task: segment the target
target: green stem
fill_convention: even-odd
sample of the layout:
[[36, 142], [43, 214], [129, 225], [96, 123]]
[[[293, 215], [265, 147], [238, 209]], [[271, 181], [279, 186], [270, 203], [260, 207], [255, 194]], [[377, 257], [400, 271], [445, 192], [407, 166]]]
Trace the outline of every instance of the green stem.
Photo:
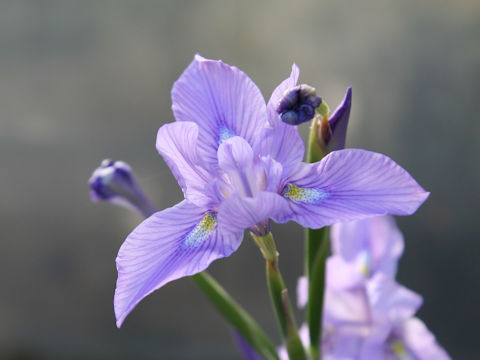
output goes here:
[[[310, 337], [310, 354], [313, 360], [321, 359], [322, 322], [325, 282], [326, 268], [326, 261], [329, 251], [329, 228], [325, 227], [317, 230], [306, 228], [305, 231], [306, 238], [305, 253], [305, 269], [308, 282], [308, 300], [306, 310], [306, 314]], [[318, 140], [321, 136], [321, 129], [323, 117], [320, 113], [319, 115], [313, 119], [311, 127], [306, 162], [311, 163], [320, 161], [326, 154], [325, 148], [324, 150]]]
[[205, 271], [191, 277], [195, 283], [204, 293], [216, 308], [225, 318], [245, 339], [256, 351], [263, 359], [267, 359], [278, 360], [277, 350], [268, 337], [254, 319], [237, 303], [231, 297], [221, 286], [218, 282]]
[[286, 287], [278, 265], [278, 255], [273, 237], [271, 232], [264, 236], [258, 236], [252, 233], [252, 237], [260, 248], [263, 255], [266, 261], [266, 273], [268, 288], [281, 334], [284, 340], [290, 360], [306, 360], [305, 350], [298, 333], [293, 314], [293, 311]]
[[329, 235], [328, 228], [323, 228], [318, 230], [306, 229], [307, 239], [307, 249], [311, 249], [307, 254], [307, 259], [311, 259], [307, 263], [308, 285], [308, 301], [306, 311], [307, 322], [309, 326], [310, 340], [310, 353], [313, 360], [321, 359], [321, 348], [322, 326], [324, 295], [326, 276], [326, 262], [329, 252]]

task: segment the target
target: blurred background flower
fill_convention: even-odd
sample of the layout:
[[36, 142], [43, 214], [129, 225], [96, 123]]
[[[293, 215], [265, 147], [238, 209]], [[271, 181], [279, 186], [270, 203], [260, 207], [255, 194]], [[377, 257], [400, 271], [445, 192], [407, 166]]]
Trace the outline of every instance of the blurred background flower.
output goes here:
[[[248, 73], [268, 98], [274, 87], [290, 73], [292, 61], [301, 67], [300, 82], [315, 86], [317, 94], [333, 106], [341, 102], [347, 85], [355, 90], [346, 145], [385, 153], [404, 166], [432, 195], [413, 217], [397, 219], [407, 243], [397, 279], [424, 297], [424, 304], [418, 314], [454, 359], [478, 359], [476, 332], [480, 318], [479, 264], [478, 215], [480, 172], [480, 127], [476, 110], [480, 88], [480, 6], [478, 1], [330, 1], [171, 1], [16, 1], [0, 2], [0, 161], [2, 165], [0, 218], [3, 235], [0, 250], [0, 359], [224, 359], [239, 356], [222, 319], [189, 280], [180, 280], [147, 298], [119, 331], [115, 326], [112, 302], [116, 276], [115, 259], [120, 244], [142, 218], [124, 209], [89, 202], [87, 179], [104, 156], [125, 160], [136, 169], [138, 180], [158, 208], [172, 206], [182, 198], [181, 189], [155, 150], [155, 136], [160, 125], [172, 121], [170, 88], [196, 52], [231, 63]], [[264, 283], [263, 260], [252, 242], [248, 240], [228, 262], [217, 261], [210, 270], [272, 335], [277, 334]], [[297, 277], [302, 273], [303, 240], [297, 224], [274, 226], [287, 286], [294, 291]], [[301, 127], [305, 138], [308, 126]]]

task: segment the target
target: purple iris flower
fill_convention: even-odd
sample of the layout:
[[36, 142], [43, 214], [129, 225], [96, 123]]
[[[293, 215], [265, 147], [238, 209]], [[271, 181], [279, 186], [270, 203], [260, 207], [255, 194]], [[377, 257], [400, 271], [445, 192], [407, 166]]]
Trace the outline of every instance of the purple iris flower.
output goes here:
[[284, 123], [275, 109], [285, 91], [295, 86], [299, 75], [299, 69], [294, 65], [290, 76], [276, 88], [267, 105], [256, 85], [241, 71], [220, 61], [209, 60], [197, 55], [173, 86], [172, 93], [173, 111], [177, 121], [163, 126], [158, 131], [157, 148], [176, 178], [184, 193], [185, 200], [172, 207], [154, 214], [138, 226], [128, 237], [120, 249], [117, 259], [118, 278], [114, 301], [117, 326], [121, 325], [127, 315], [144, 297], [170, 281], [205, 270], [213, 260], [228, 256], [239, 247], [245, 228], [261, 235], [268, 233], [270, 218], [282, 223], [293, 220], [306, 227], [319, 228], [340, 221], [352, 220], [389, 213], [401, 215], [412, 214], [429, 196], [406, 171], [386, 156], [364, 150], [350, 149], [333, 152], [316, 164], [303, 163], [304, 145], [296, 127]]
[[[327, 280], [325, 294], [322, 348], [325, 360], [349, 359], [364, 360], [431, 360], [435, 359], [444, 360], [450, 359], [448, 354], [442, 349], [433, 336], [419, 319], [413, 317], [423, 302], [421, 296], [394, 281], [398, 262], [404, 247], [403, 238], [392, 217], [384, 216], [332, 225], [331, 231], [332, 254], [327, 261]], [[302, 277], [298, 283], [298, 301], [300, 308], [306, 305], [308, 293], [306, 278]]]
[[[323, 351], [335, 358], [377, 359], [361, 355], [371, 349], [376, 349], [381, 345], [386, 345], [387, 335], [395, 328], [412, 317], [421, 305], [422, 299], [419, 295], [401, 285], [382, 273], [378, 273], [363, 283], [350, 287], [337, 286], [332, 280], [335, 275], [329, 276], [325, 296], [324, 319], [324, 336], [322, 340]], [[346, 274], [341, 275], [344, 277], [349, 275], [350, 269], [345, 268]]]

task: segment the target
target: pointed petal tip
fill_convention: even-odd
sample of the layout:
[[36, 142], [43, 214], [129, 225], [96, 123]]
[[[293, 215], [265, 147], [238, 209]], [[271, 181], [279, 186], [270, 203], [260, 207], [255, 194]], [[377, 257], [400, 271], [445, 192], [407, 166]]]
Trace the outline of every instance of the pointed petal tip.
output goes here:
[[194, 60], [197, 61], [201, 61], [206, 60], [201, 54], [197, 53], [194, 56]]
[[124, 317], [118, 317], [116, 321], [116, 326], [119, 330], [123, 324], [123, 323], [125, 319]]
[[349, 86], [346, 91], [345, 98], [346, 101], [351, 102], [352, 94], [352, 88], [353, 87]]
[[292, 65], [291, 70], [291, 76], [294, 76], [296, 80], [297, 81], [298, 81], [298, 77], [300, 73], [300, 69], [298, 65], [294, 62]]

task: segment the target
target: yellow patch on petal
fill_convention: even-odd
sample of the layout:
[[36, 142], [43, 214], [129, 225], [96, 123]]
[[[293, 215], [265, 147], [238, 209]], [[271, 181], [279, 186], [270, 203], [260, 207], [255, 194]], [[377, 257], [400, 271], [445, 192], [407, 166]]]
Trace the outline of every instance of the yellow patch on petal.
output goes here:
[[391, 345], [391, 349], [396, 356], [401, 360], [409, 360], [410, 358], [402, 342], [398, 340], [395, 340]]
[[322, 201], [328, 197], [328, 193], [321, 189], [315, 188], [305, 188], [289, 183], [288, 183], [283, 192], [282, 195], [287, 198], [295, 202], [310, 204], [318, 204]]
[[217, 223], [216, 215], [211, 213], [207, 213], [203, 218], [187, 235], [184, 241], [184, 247], [194, 247], [200, 245], [203, 241], [207, 239], [210, 234], [214, 231]]

